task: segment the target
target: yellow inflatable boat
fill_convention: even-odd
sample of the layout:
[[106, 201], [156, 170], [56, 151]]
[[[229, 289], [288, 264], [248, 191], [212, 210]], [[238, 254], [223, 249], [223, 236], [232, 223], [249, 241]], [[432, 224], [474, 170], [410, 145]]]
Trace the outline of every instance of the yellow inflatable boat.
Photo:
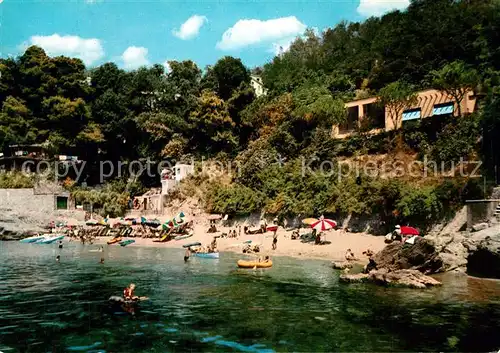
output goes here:
[[258, 268], [268, 268], [272, 267], [273, 264], [271, 260], [260, 262], [256, 261], [252, 261], [238, 260], [237, 264], [239, 268], [253, 268], [257, 267]]

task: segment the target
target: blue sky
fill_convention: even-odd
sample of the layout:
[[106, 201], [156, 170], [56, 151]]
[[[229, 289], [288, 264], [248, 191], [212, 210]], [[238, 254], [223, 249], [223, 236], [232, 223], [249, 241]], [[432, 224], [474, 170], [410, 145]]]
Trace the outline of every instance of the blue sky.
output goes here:
[[307, 28], [313, 28], [320, 31], [335, 26], [340, 20], [359, 21], [371, 16], [378, 16], [392, 9], [404, 9], [410, 0], [230, 0], [194, 0], [184, 1], [150, 0], [0, 0], [0, 57], [20, 55], [28, 45], [36, 44], [44, 48], [49, 55], [64, 55], [80, 57], [90, 68], [111, 60], [127, 70], [156, 63], [164, 63], [168, 60], [193, 60], [202, 68], [225, 55], [240, 57], [247, 66], [256, 67], [270, 61], [280, 47], [286, 49], [290, 42]]

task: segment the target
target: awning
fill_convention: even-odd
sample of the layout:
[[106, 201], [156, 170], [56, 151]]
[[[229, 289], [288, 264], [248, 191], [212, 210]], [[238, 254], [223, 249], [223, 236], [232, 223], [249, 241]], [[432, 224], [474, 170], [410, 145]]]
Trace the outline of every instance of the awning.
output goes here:
[[454, 104], [452, 103], [451, 103], [444, 105], [434, 106], [433, 111], [433, 115], [444, 115], [453, 114], [454, 108]]
[[403, 115], [402, 120], [405, 121], [417, 119], [421, 118], [421, 111], [420, 109], [416, 110], [418, 109], [414, 110], [410, 110], [403, 112]]

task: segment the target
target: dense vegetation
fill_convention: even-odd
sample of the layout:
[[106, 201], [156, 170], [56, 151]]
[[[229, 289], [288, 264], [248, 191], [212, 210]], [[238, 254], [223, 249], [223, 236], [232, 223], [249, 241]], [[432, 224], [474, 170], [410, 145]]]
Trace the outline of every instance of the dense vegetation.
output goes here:
[[[411, 222], [426, 225], [444, 217], [466, 198], [483, 192], [468, 178], [432, 178], [416, 181], [349, 175], [339, 180], [339, 157], [376, 153], [415, 152], [448, 163], [481, 153], [487, 167], [483, 172], [491, 172], [498, 163], [500, 125], [498, 116], [500, 85], [500, 8], [497, 0], [413, 0], [406, 12], [397, 11], [359, 23], [342, 23], [319, 34], [309, 31], [291, 45], [290, 49], [254, 72], [260, 74], [268, 91], [267, 96], [256, 98], [250, 83], [250, 70], [237, 58], [225, 57], [203, 71], [191, 61], [171, 61], [168, 73], [161, 64], [126, 72], [110, 62], [89, 70], [79, 59], [47, 56], [41, 48], [31, 47], [18, 58], [0, 59], [0, 145], [4, 147], [16, 143], [47, 143], [53, 152], [76, 153], [87, 161], [87, 183], [97, 183], [98, 162], [102, 160], [118, 161], [205, 158], [236, 162], [241, 168], [229, 185], [210, 180], [203, 198], [208, 211], [244, 214], [263, 209], [270, 213], [282, 216], [356, 213], [368, 215], [378, 211], [387, 222]], [[400, 130], [374, 136], [367, 134], [365, 125], [350, 139], [343, 141], [330, 138], [331, 125], [345, 120], [344, 101], [376, 94], [388, 105], [403, 107], [414, 100], [413, 91], [431, 86], [448, 93], [459, 103], [465, 87], [486, 95], [479, 113], [472, 117], [424, 121]], [[303, 173], [303, 159], [333, 160], [330, 174]], [[120, 196], [108, 197], [81, 192], [79, 198], [99, 198], [104, 205], [118, 198], [120, 206], [105, 206], [117, 214], [127, 206], [121, 195], [134, 192], [122, 185]], [[307, 165], [315, 172], [321, 164], [314, 162]], [[143, 185], [151, 185], [144, 175]], [[482, 144], [477, 144], [482, 133]]]

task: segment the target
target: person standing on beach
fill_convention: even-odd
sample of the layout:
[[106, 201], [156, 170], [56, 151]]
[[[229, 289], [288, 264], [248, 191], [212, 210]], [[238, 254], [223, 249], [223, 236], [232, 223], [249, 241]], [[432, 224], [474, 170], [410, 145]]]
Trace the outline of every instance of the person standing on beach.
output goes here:
[[277, 230], [275, 230], [273, 234], [273, 240], [272, 249], [275, 250], [277, 249], [277, 240], [278, 242]]

